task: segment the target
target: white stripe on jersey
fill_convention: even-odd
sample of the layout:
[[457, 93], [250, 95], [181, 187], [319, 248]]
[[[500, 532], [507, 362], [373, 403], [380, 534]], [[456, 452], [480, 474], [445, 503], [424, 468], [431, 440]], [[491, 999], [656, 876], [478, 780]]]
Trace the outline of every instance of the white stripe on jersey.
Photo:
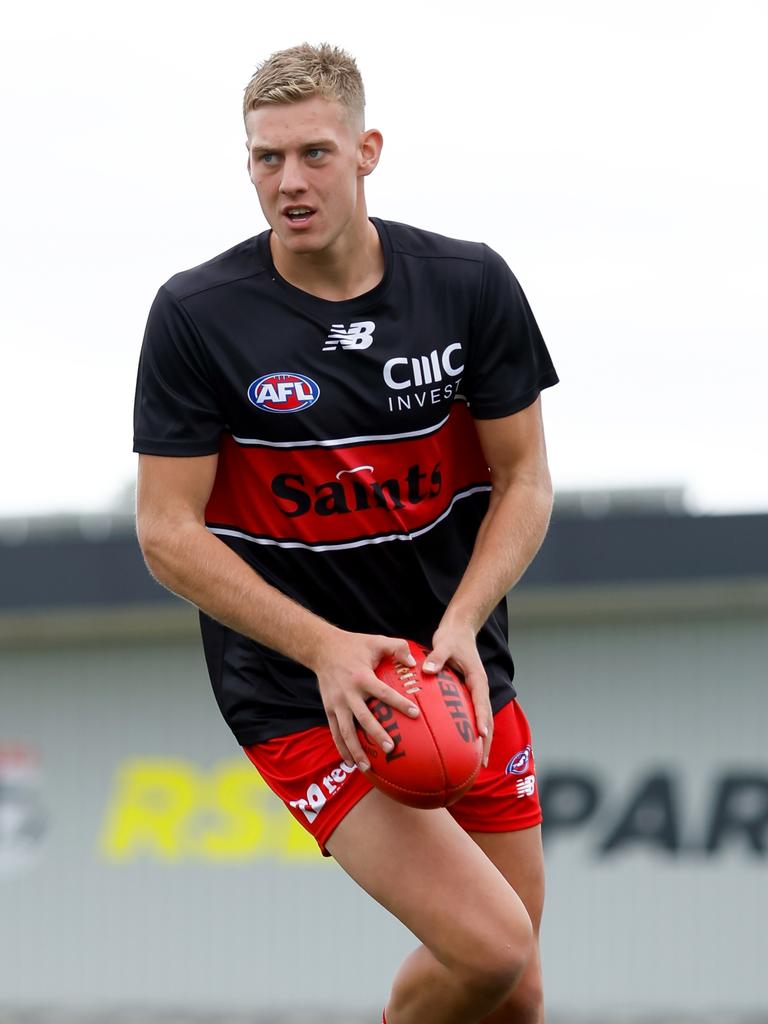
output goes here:
[[287, 548], [298, 548], [320, 552], [349, 549], [392, 541], [410, 541], [428, 532], [448, 516], [456, 502], [462, 498], [478, 493], [491, 491], [491, 484], [476, 486], [455, 495], [446, 509], [434, 521], [419, 529], [408, 533], [399, 533], [359, 539], [354, 541], [323, 544], [314, 544], [295, 541], [279, 540], [271, 538], [258, 538], [237, 530], [223, 527], [208, 527], [209, 531], [215, 534], [243, 539], [252, 543]]

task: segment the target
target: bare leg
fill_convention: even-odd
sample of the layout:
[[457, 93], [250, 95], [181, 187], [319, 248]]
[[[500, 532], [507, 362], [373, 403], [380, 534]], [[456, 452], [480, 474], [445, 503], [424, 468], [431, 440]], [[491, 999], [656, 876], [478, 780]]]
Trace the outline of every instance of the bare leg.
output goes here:
[[[541, 966], [538, 945], [538, 937], [544, 901], [544, 876], [540, 826], [524, 830], [505, 833], [470, 833], [472, 838], [499, 869], [525, 905], [533, 926], [535, 947], [518, 981], [494, 1010], [482, 1019], [482, 1024], [544, 1024]], [[420, 947], [403, 962], [396, 976], [393, 988], [393, 998], [399, 986], [424, 985], [424, 976], [432, 958], [424, 947]]]
[[535, 951], [528, 961], [519, 982], [499, 1006], [483, 1020], [483, 1024], [544, 1024], [544, 1015], [541, 964], [538, 943], [545, 891], [543, 858], [540, 825], [536, 827], [510, 833], [471, 833], [472, 837], [499, 869], [525, 905], [533, 926], [535, 939]]
[[409, 956], [396, 976], [387, 1010], [388, 1024], [476, 1024], [501, 1003], [523, 975], [534, 950], [532, 924], [520, 897], [476, 842], [464, 832], [445, 810], [421, 811], [400, 805], [375, 790], [362, 799], [342, 821], [327, 843], [328, 850], [353, 879], [408, 927], [425, 944]]

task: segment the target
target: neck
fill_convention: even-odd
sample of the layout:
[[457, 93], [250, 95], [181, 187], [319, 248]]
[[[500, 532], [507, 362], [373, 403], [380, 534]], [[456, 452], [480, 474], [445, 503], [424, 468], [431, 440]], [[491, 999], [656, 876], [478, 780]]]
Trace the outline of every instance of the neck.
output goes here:
[[276, 270], [290, 284], [320, 298], [332, 301], [341, 301], [353, 298], [374, 288], [382, 279], [384, 272], [384, 256], [377, 230], [364, 214], [327, 249], [316, 253], [292, 253], [282, 245], [273, 231], [270, 236], [270, 248]]

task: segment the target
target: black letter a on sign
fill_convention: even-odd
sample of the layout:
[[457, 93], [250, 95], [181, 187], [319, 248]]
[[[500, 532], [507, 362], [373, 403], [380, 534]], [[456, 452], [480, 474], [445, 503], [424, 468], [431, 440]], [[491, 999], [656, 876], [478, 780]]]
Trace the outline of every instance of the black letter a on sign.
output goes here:
[[600, 851], [604, 854], [612, 852], [629, 843], [643, 843], [648, 846], [671, 852], [678, 850], [680, 845], [678, 827], [677, 801], [672, 779], [664, 773], [648, 776], [641, 784], [636, 794], [613, 830], [601, 844]]

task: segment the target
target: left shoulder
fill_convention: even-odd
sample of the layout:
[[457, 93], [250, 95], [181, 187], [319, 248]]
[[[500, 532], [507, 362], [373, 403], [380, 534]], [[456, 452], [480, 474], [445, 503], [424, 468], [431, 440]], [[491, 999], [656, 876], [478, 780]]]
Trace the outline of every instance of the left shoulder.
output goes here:
[[397, 222], [373, 218], [374, 222], [386, 232], [395, 254], [409, 256], [422, 259], [446, 259], [461, 260], [483, 265], [486, 261], [491, 250], [482, 243], [453, 238], [409, 225]]

